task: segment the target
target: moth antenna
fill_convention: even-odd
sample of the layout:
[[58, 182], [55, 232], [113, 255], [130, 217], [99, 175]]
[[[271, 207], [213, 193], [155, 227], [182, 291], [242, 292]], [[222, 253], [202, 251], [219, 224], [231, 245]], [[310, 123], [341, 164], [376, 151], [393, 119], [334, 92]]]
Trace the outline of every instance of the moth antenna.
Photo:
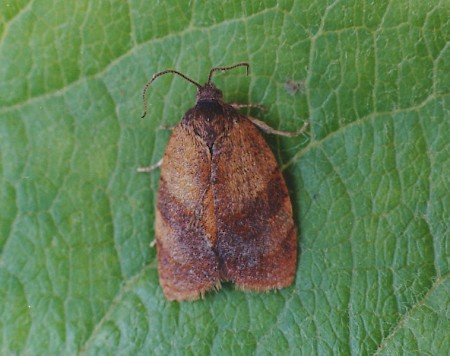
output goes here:
[[249, 63], [245, 62], [242, 62], [231, 66], [225, 67], [216, 67], [211, 69], [209, 75], [207, 84], [210, 84], [211, 82], [212, 76], [214, 72], [219, 71], [223, 71], [232, 69], [237, 67], [244, 66], [246, 67], [246, 75], [248, 76], [249, 67]]
[[203, 87], [198, 83], [181, 73], [175, 70], [165, 70], [160, 72], [153, 75], [152, 77], [145, 86], [143, 92], [143, 101], [144, 111], [141, 117], [142, 118], [146, 117], [147, 111], [147, 105], [146, 94], [150, 86], [158, 77], [169, 73], [173, 73], [178, 75], [180, 76], [189, 82], [195, 85], [199, 88]]

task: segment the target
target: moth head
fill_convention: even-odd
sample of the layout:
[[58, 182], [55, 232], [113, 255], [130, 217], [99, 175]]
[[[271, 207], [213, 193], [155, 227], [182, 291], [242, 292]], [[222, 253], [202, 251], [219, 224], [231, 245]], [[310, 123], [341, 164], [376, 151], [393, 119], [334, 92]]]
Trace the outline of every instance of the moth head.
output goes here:
[[196, 96], [197, 102], [200, 101], [220, 101], [224, 98], [223, 97], [222, 91], [217, 88], [214, 84], [210, 83], [206, 83], [204, 86], [199, 88]]
[[155, 79], [164, 74], [172, 73], [180, 76], [184, 79], [198, 87], [197, 97], [197, 101], [208, 100], [223, 100], [223, 95], [221, 91], [215, 87], [215, 85], [211, 83], [212, 75], [217, 71], [224, 71], [232, 69], [237, 67], [244, 66], [246, 67], [247, 76], [248, 74], [249, 64], [245, 62], [240, 63], [226, 67], [216, 67], [211, 69], [209, 74], [207, 83], [203, 87], [198, 83], [190, 78], [179, 72], [175, 70], [167, 70], [154, 74], [150, 81], [146, 85], [143, 92], [144, 114], [143, 112], [142, 118], [146, 116], [147, 111], [146, 92]]

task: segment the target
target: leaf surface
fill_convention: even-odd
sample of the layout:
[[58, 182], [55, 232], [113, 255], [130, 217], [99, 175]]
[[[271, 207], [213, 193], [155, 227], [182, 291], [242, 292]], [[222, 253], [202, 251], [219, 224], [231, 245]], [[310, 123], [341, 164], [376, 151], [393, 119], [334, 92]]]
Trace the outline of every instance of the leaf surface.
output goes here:
[[[374, 4], [358, 0], [351, 2], [309, 1], [218, 2], [78, 1], [50, 2], [50, 0], [3, 2], [0, 7], [0, 354], [166, 354], [170, 352], [201, 354], [447, 354], [450, 348], [449, 222], [450, 218], [450, 7], [446, 1], [378, 1]], [[293, 202], [301, 252], [295, 285], [275, 293], [244, 293], [227, 284], [219, 293], [209, 293], [204, 300], [191, 303], [167, 303], [159, 287], [154, 248], [149, 246], [154, 238], [153, 221], [159, 173], [138, 174], [135, 168], [159, 161], [170, 133], [159, 126], [176, 124], [195, 101], [195, 87], [177, 77], [163, 76], [148, 90], [149, 113], [142, 121], [142, 87], [155, 72], [174, 68], [203, 84], [210, 68], [244, 61], [251, 62], [249, 77], [240, 69], [215, 75], [214, 81], [230, 102], [250, 102], [265, 105], [268, 111], [250, 110], [250, 114], [281, 130], [295, 130], [309, 120], [309, 134], [296, 138], [266, 137], [283, 168]], [[300, 83], [294, 91], [289, 82]]]

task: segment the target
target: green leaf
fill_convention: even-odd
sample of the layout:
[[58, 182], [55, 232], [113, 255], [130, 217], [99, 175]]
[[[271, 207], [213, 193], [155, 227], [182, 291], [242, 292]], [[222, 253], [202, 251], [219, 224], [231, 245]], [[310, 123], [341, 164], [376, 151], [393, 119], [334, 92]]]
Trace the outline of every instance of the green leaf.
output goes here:
[[[60, 1], [0, 1], [0, 354], [191, 354], [447, 354], [450, 348], [450, 255], [448, 239], [450, 232], [450, 7], [447, 1], [295, 1], [170, 1]], [[160, 160], [170, 133], [159, 126], [176, 124], [195, 101], [195, 87], [177, 77], [163, 76], [148, 90], [149, 113], [142, 121], [142, 88], [154, 73], [172, 67], [203, 83], [210, 67], [234, 64], [241, 61], [251, 62], [250, 75], [240, 68], [214, 77], [228, 101], [259, 103], [269, 110], [251, 113], [279, 130], [295, 130], [310, 121], [309, 135], [297, 138], [266, 137], [283, 168], [291, 194], [300, 241], [300, 256], [295, 285], [275, 293], [244, 293], [229, 285], [197, 302], [168, 303], [159, 286], [155, 257], [153, 225], [158, 173], [138, 174], [136, 168]], [[297, 89], [288, 86], [291, 81], [299, 84]]]

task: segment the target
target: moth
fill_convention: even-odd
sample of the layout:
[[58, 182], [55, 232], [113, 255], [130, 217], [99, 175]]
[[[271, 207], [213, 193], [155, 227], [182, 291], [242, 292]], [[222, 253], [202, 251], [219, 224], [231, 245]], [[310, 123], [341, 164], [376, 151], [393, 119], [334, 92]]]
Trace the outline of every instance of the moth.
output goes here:
[[146, 92], [155, 79], [170, 72], [180, 76], [198, 88], [195, 106], [186, 112], [180, 123], [174, 127], [162, 160], [157, 166], [143, 167], [138, 171], [150, 171], [159, 165], [161, 169], [156, 212], [155, 233], [160, 284], [167, 299], [180, 301], [198, 299], [211, 290], [218, 290], [224, 281], [233, 282], [238, 288], [248, 291], [264, 291], [286, 287], [292, 284], [295, 276], [297, 261], [297, 233], [294, 223], [291, 203], [286, 185], [275, 158], [260, 131], [288, 136], [295, 136], [303, 132], [306, 126], [294, 133], [274, 130], [262, 121], [239, 113], [238, 108], [260, 106], [252, 104], [231, 104], [224, 101], [222, 92], [211, 82], [213, 74], [218, 71], [225, 71], [238, 67], [245, 67], [248, 73], [249, 63], [239, 63], [231, 66], [211, 68], [206, 85], [201, 85], [183, 74], [175, 70], [165, 70], [154, 75], [144, 88], [144, 117], [146, 113]]

